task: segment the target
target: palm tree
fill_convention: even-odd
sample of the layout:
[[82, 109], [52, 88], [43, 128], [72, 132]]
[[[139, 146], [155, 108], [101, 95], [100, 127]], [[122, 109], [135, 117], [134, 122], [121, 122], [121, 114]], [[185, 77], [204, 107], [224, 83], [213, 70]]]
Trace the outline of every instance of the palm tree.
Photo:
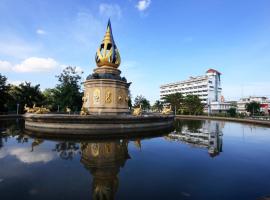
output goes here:
[[203, 110], [203, 104], [201, 102], [200, 98], [196, 95], [187, 95], [184, 99], [184, 107], [185, 113], [189, 113], [187, 114], [192, 115], [202, 114]]
[[256, 114], [260, 112], [260, 103], [255, 101], [251, 101], [253, 102], [248, 103], [245, 105], [246, 109], [247, 112], [251, 113], [252, 117], [255, 113]]
[[178, 111], [179, 113], [180, 108], [182, 107], [183, 101], [183, 97], [181, 93], [173, 93], [175, 94], [171, 94], [167, 95], [161, 99], [165, 102], [163, 103], [170, 104], [173, 109], [174, 109], [174, 111], [175, 115]]

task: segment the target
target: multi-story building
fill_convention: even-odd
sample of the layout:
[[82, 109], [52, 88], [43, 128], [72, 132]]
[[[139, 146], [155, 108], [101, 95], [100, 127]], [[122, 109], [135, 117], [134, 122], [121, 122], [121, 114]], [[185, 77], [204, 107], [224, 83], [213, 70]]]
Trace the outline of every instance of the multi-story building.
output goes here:
[[188, 94], [194, 95], [198, 95], [201, 100], [202, 103], [206, 105], [209, 113], [210, 111], [210, 106], [211, 102], [221, 102], [221, 92], [222, 90], [221, 85], [221, 81], [220, 79], [221, 73], [216, 70], [212, 69], [208, 69], [210, 70], [207, 70], [206, 74], [201, 76], [191, 77], [188, 79], [183, 81], [166, 84], [160, 86], [160, 97], [161, 99], [168, 94], [179, 93], [183, 94], [183, 96], [190, 95]]
[[237, 103], [237, 110], [239, 113], [243, 113], [247, 114], [246, 108], [246, 104], [254, 101], [260, 103], [261, 111], [261, 112], [268, 113], [270, 112], [270, 102], [268, 98], [266, 97], [251, 96], [246, 98], [241, 98]]

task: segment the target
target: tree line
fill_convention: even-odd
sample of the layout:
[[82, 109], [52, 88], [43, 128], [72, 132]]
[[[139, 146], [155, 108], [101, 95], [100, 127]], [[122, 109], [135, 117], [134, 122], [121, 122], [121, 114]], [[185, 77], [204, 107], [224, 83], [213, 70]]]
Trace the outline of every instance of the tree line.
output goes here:
[[201, 102], [199, 96], [195, 95], [188, 95], [184, 96], [180, 93], [173, 93], [175, 94], [170, 94], [165, 96], [165, 97], [160, 100], [156, 100], [156, 102], [151, 107], [149, 100], [142, 96], [137, 96], [134, 100], [134, 107], [140, 107], [144, 110], [149, 110], [151, 109], [153, 111], [160, 112], [162, 111], [164, 107], [166, 107], [170, 106], [172, 111], [176, 114], [184, 114], [195, 115], [199, 115], [203, 113], [204, 106]]
[[73, 111], [79, 111], [82, 105], [82, 96], [83, 94], [81, 88], [82, 83], [81, 82], [82, 76], [81, 78], [82, 71], [81, 73], [76, 71], [76, 67], [68, 66], [58, 75], [56, 77], [58, 80], [58, 84], [53, 88], [48, 88], [43, 91], [41, 91], [39, 84], [33, 85], [29, 82], [22, 83], [17, 86], [12, 84], [7, 84], [7, 77], [0, 74], [0, 113], [16, 112], [18, 107], [18, 113], [24, 113], [24, 106], [26, 105], [31, 107], [34, 105], [39, 106], [43, 106], [50, 109], [52, 111], [65, 111], [66, 107], [68, 107]]

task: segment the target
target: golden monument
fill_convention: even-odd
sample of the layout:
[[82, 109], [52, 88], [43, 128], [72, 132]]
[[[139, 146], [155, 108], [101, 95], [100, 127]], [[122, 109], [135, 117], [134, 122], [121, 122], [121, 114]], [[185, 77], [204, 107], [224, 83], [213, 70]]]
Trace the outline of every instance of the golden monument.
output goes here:
[[127, 83], [127, 80], [123, 77], [120, 76], [121, 72], [118, 68], [121, 62], [120, 55], [116, 45], [113, 38], [112, 30], [110, 20], [109, 20], [104, 38], [98, 49], [96, 53], [95, 59], [97, 66], [92, 74], [88, 76], [84, 84], [84, 93], [82, 110], [81, 115], [92, 114], [118, 114], [129, 113], [128, 104], [129, 99], [128, 92], [129, 87], [131, 83]]
[[40, 113], [46, 113], [47, 111], [43, 109], [38, 110], [38, 112], [34, 111], [27, 107], [25, 108], [32, 112], [26, 113], [24, 117], [25, 121], [25, 129], [29, 131], [37, 131], [51, 135], [76, 137], [81, 136], [96, 136], [101, 137], [107, 135], [107, 136], [120, 135], [135, 135], [142, 133], [153, 134], [153, 132], [158, 131], [172, 129], [174, 118], [168, 110], [161, 115], [149, 113], [143, 115], [141, 107], [135, 108], [133, 113], [131, 114], [128, 104], [130, 100], [129, 97], [129, 87], [131, 83], [128, 83], [125, 77], [120, 76], [121, 72], [118, 68], [121, 62], [119, 51], [114, 41], [112, 31], [110, 20], [109, 20], [104, 38], [96, 52], [95, 60], [97, 65], [92, 74], [89, 75], [84, 83], [84, 94], [82, 98], [82, 105], [80, 115], [70, 114], [69, 108], [66, 110], [69, 114], [60, 114], [50, 113], [41, 115]]

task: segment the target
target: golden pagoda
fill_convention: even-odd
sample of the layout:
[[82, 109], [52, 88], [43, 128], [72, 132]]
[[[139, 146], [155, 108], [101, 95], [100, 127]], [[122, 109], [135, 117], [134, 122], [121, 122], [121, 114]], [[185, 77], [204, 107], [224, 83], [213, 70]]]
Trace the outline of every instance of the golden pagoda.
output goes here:
[[129, 113], [128, 104], [129, 99], [128, 92], [129, 87], [131, 83], [127, 83], [126, 78], [120, 76], [121, 72], [118, 68], [121, 62], [120, 54], [116, 45], [114, 41], [110, 20], [109, 20], [104, 38], [98, 49], [96, 53], [95, 59], [97, 66], [92, 74], [89, 75], [84, 83], [84, 93], [82, 111], [85, 114], [118, 114]]

